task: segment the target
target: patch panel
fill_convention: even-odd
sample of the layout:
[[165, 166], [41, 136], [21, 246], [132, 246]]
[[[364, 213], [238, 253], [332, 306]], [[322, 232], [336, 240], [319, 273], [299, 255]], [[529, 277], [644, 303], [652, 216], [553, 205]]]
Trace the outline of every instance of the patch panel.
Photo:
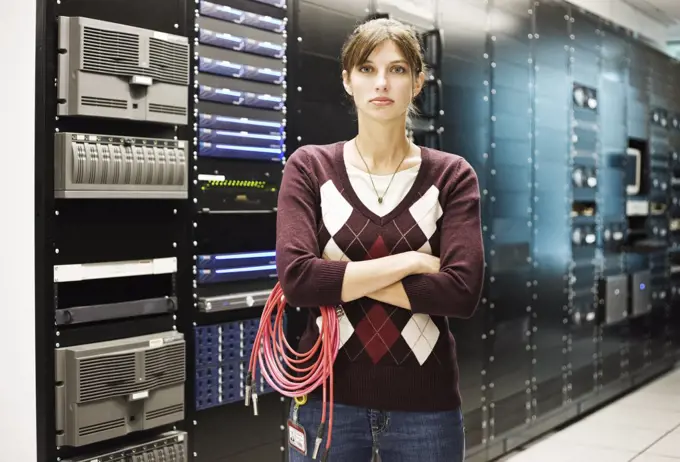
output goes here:
[[[196, 408], [200, 410], [241, 401], [244, 397], [244, 381], [260, 322], [259, 318], [241, 321], [196, 327], [195, 332], [196, 370], [195, 383], [196, 397]], [[269, 393], [273, 391], [261, 375], [258, 371], [257, 394]], [[287, 323], [284, 316], [284, 332]]]

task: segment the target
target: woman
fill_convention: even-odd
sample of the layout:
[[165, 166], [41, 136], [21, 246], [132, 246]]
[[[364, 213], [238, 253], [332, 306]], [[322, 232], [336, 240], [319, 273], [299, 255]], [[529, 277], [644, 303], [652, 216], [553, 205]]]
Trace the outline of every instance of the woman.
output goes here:
[[[406, 123], [414, 101], [425, 81], [423, 54], [413, 31], [394, 20], [378, 19], [360, 25], [347, 40], [342, 52], [343, 86], [356, 107], [359, 133], [352, 141], [300, 147], [287, 162], [280, 192], [277, 223], [277, 264], [280, 283], [289, 304], [309, 310], [309, 322], [298, 350], [307, 352], [318, 338], [318, 306], [341, 306], [341, 349], [335, 364], [335, 407], [330, 460], [341, 462], [370, 462], [376, 453], [383, 462], [462, 462], [465, 448], [454, 339], [449, 330], [447, 317], [469, 318], [478, 306], [483, 280], [484, 257], [480, 223], [480, 197], [476, 173], [462, 157], [412, 144], [407, 136]], [[317, 427], [321, 419], [321, 400], [313, 395], [296, 416], [307, 434], [307, 452], [290, 448], [290, 462], [311, 461]]]

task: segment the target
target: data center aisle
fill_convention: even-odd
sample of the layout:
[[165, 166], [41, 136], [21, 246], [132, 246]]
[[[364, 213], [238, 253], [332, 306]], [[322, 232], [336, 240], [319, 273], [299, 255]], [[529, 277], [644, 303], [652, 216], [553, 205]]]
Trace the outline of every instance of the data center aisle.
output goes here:
[[680, 462], [680, 368], [679, 368], [568, 427], [541, 440], [521, 451], [502, 458], [503, 462], [639, 462]]

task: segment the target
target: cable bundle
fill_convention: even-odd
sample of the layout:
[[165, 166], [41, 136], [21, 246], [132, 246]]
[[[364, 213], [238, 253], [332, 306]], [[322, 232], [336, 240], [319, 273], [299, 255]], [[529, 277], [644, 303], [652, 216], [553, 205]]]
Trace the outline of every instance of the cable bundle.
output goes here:
[[[250, 360], [246, 383], [245, 403], [248, 407], [252, 398], [254, 413], [258, 416], [257, 401], [257, 394], [252, 392], [252, 384], [257, 382], [256, 373], [258, 364], [264, 378], [271, 387], [283, 395], [292, 398], [303, 398], [321, 385], [323, 389], [323, 402], [321, 423], [318, 428], [313, 458], [316, 459], [321, 444], [328, 411], [328, 433], [325, 451], [321, 461], [326, 461], [330, 450], [333, 419], [333, 402], [334, 398], [333, 377], [333, 365], [338, 353], [340, 343], [339, 316], [344, 315], [341, 310], [337, 311], [335, 307], [321, 307], [321, 323], [320, 334], [315, 344], [308, 352], [303, 354], [294, 350], [287, 341], [283, 324], [286, 305], [286, 299], [278, 282], [265, 304]], [[302, 364], [312, 362], [304, 368]], [[273, 315], [275, 320], [271, 322]]]

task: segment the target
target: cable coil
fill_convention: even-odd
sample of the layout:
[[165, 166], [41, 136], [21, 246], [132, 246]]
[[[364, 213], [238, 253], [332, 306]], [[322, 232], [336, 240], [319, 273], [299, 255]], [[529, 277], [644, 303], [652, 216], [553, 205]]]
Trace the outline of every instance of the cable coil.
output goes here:
[[[246, 380], [245, 405], [249, 406], [252, 399], [254, 414], [258, 415], [257, 402], [258, 396], [253, 391], [253, 383], [257, 383], [257, 366], [267, 383], [275, 390], [285, 396], [294, 399], [298, 402], [320, 386], [322, 387], [322, 415], [315, 442], [314, 452], [312, 456], [315, 460], [320, 449], [327, 418], [328, 422], [327, 440], [321, 461], [327, 460], [331, 445], [334, 394], [333, 365], [338, 354], [340, 344], [339, 317], [345, 314], [335, 307], [321, 307], [320, 334], [312, 348], [307, 353], [300, 353], [292, 348], [286, 338], [283, 321], [287, 304], [280, 283], [276, 283], [265, 305], [252, 351]], [[306, 362], [311, 365], [303, 366]]]

